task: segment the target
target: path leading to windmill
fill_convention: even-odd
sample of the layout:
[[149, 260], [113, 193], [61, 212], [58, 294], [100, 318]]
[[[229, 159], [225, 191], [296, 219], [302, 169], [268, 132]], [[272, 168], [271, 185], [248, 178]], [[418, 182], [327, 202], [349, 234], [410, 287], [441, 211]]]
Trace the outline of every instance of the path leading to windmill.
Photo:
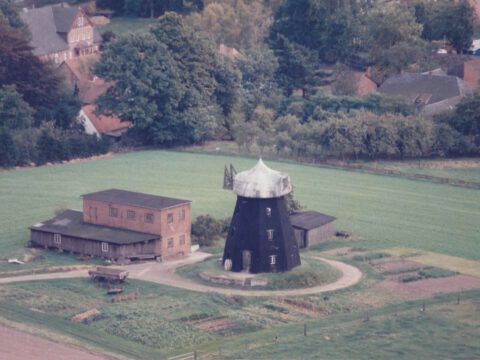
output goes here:
[[[361, 280], [362, 274], [360, 270], [355, 267], [342, 262], [320, 258], [318, 258], [340, 271], [342, 275], [338, 280], [329, 284], [307, 288], [282, 290], [250, 290], [223, 288], [202, 284], [180, 276], [174, 272], [178, 267], [199, 262], [211, 257], [211, 254], [200, 252], [196, 252], [187, 258], [160, 263], [154, 262], [149, 262], [130, 265], [120, 267], [129, 271], [129, 278], [152, 282], [198, 292], [214, 292], [226, 295], [257, 296], [290, 296], [316, 294], [320, 293], [333, 291], [346, 288], [356, 284]], [[29, 281], [68, 278], [83, 277], [88, 276], [87, 270], [79, 270], [70, 272], [41, 274], [12, 277], [6, 278], [0, 278], [0, 284], [23, 281]]]

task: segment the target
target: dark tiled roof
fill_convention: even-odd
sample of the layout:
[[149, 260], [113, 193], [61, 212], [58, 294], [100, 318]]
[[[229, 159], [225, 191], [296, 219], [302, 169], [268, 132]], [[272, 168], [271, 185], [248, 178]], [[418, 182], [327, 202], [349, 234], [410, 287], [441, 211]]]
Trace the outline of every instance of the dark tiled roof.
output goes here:
[[90, 224], [83, 222], [82, 211], [67, 210], [54, 218], [32, 226], [29, 228], [33, 230], [51, 233], [57, 233], [62, 235], [97, 241], [105, 242], [122, 245], [127, 244], [131, 244], [159, 239], [158, 235], [149, 234], [122, 229]]
[[293, 214], [290, 217], [291, 222], [292, 226], [306, 230], [309, 230], [320, 227], [333, 221], [337, 219], [331, 216], [314, 211], [307, 211], [305, 212], [301, 212]]
[[42, 7], [44, 8], [31, 9], [21, 13], [21, 18], [28, 27], [32, 36], [30, 44], [32, 45], [34, 54], [39, 56], [68, 49], [68, 45], [65, 39], [60, 36], [57, 32], [54, 16], [54, 13], [51, 7]]
[[381, 85], [378, 91], [385, 94], [404, 97], [413, 102], [427, 99], [427, 102], [418, 105], [426, 105], [433, 104], [453, 97], [465, 95], [468, 91], [462, 80], [454, 76], [431, 75], [427, 74], [409, 73], [396, 75], [389, 78]]
[[53, 14], [54, 21], [56, 26], [56, 31], [60, 33], [67, 33], [70, 29], [74, 21], [79, 10], [77, 8], [61, 7], [57, 6], [55, 7], [51, 7]]
[[158, 210], [175, 206], [182, 204], [190, 203], [191, 201], [160, 196], [141, 193], [115, 189], [111, 189], [87, 194], [81, 196], [85, 199], [129, 205]]

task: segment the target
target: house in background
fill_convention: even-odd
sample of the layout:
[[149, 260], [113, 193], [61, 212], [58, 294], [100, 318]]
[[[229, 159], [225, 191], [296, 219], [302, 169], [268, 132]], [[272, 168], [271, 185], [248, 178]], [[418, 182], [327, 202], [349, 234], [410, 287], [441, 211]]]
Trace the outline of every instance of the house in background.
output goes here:
[[452, 109], [461, 101], [463, 97], [472, 93], [471, 87], [463, 80], [455, 76], [445, 75], [441, 74], [437, 75], [429, 73], [425, 74], [415, 73], [403, 73], [389, 78], [379, 87], [378, 91], [383, 94], [403, 98], [409, 103], [416, 106], [419, 111], [426, 114], [431, 115]]
[[102, 38], [94, 28], [92, 23], [81, 8], [66, 7], [60, 6], [49, 6], [35, 9], [26, 9], [20, 14], [23, 21], [27, 26], [31, 34], [31, 39], [30, 44], [33, 48], [33, 53], [43, 61], [51, 61], [56, 64], [59, 64], [66, 60], [91, 54], [99, 51]]
[[122, 121], [117, 115], [97, 114], [95, 102], [97, 98], [107, 91], [113, 84], [93, 75], [92, 70], [93, 66], [100, 58], [100, 54], [92, 54], [87, 56], [70, 59], [63, 62], [59, 68], [62, 71], [67, 82], [72, 88], [77, 88], [79, 96], [83, 104], [78, 116], [78, 120], [83, 126], [87, 134], [94, 134], [98, 137], [107, 136], [117, 139], [127, 132], [132, 125], [130, 122]]
[[41, 222], [30, 227], [31, 235], [30, 245], [70, 252], [83, 255], [100, 257], [122, 262], [132, 259], [166, 259], [189, 254], [191, 247], [191, 201], [115, 189], [111, 189], [83, 195], [83, 212], [72, 210], [66, 210], [52, 219]]
[[333, 237], [336, 233], [336, 228], [335, 224], [336, 218], [331, 216], [314, 211], [304, 211], [306, 212], [301, 212], [290, 215], [290, 219], [299, 248], [307, 248], [313, 245], [327, 241]]
[[475, 90], [478, 90], [480, 87], [480, 57], [473, 57], [468, 60], [464, 62], [463, 74], [463, 78], [465, 82]]

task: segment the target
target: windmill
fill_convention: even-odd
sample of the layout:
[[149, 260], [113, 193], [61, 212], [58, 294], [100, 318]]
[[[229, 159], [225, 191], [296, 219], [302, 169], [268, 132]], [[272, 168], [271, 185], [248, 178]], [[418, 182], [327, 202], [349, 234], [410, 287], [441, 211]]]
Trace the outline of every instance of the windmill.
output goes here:
[[287, 271], [300, 264], [299, 250], [290, 221], [285, 200], [285, 196], [293, 190], [288, 174], [272, 170], [260, 159], [256, 165], [249, 170], [235, 174], [225, 167], [225, 174], [224, 187], [231, 189], [237, 195], [237, 199], [223, 254], [223, 264], [235, 272], [244, 271], [253, 273], [268, 272], [280, 272]]

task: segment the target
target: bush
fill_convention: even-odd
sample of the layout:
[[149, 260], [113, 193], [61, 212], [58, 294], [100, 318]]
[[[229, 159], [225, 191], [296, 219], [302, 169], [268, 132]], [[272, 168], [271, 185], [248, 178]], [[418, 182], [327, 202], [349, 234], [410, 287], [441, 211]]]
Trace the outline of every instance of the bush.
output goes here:
[[230, 221], [231, 220], [227, 218], [223, 219], [216, 219], [210, 215], [199, 215], [192, 224], [192, 242], [200, 245], [201, 246], [209, 246], [213, 245], [216, 240], [221, 237], [225, 237], [228, 231]]
[[378, 252], [374, 253], [370, 253], [362, 255], [356, 255], [353, 257], [351, 258], [355, 261], [367, 261], [384, 258], [388, 257], [392, 257], [391, 256], [389, 253], [381, 252]]

